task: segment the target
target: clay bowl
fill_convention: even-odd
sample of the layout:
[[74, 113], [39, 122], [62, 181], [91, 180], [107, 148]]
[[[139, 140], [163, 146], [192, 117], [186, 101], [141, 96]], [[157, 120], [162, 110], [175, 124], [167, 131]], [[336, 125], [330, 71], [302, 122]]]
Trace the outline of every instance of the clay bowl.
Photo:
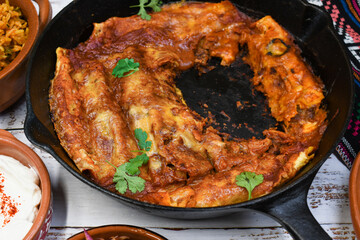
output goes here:
[[359, 186], [360, 182], [360, 153], [359, 153], [356, 158], [353, 165], [350, 173], [349, 186], [349, 196], [351, 215], [353, 225], [357, 238], [360, 239], [360, 190]]
[[42, 191], [42, 195], [38, 214], [35, 219], [33, 225], [27, 234], [24, 238], [24, 240], [44, 240], [50, 226], [52, 215], [52, 206], [51, 187], [50, 178], [46, 167], [38, 155], [29, 147], [20, 141], [15, 138], [12, 134], [4, 130], [0, 129], [0, 155], [6, 155], [16, 159], [26, 166], [31, 167], [36, 171], [40, 179], [40, 187]]
[[[134, 226], [126, 225], [105, 225], [107, 226], [102, 226], [93, 228], [86, 230], [93, 239], [95, 239], [102, 238], [106, 240], [111, 239], [110, 237], [115, 236], [125, 236], [129, 238], [129, 240], [165, 240], [167, 239], [153, 232], [146, 229]], [[69, 238], [68, 240], [86, 240], [84, 232], [83, 231]]]
[[[27, 58], [39, 34], [51, 18], [51, 6], [48, 0], [35, 0], [39, 7], [39, 16], [31, 0], [9, 0], [9, 4], [12, 6], [16, 6], [20, 8], [28, 23], [29, 31], [28, 38], [23, 48], [16, 57], [10, 64], [0, 71], [0, 113], [18, 100], [25, 92], [25, 75]], [[6, 1], [4, 0], [0, 0], [0, 5]]]

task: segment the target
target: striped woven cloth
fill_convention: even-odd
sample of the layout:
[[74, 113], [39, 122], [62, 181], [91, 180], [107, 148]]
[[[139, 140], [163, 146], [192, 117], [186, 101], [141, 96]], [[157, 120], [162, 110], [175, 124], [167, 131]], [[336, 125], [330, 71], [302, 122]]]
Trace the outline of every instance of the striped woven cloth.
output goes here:
[[344, 44], [348, 50], [348, 55], [351, 62], [354, 77], [355, 87], [355, 103], [354, 108], [350, 122], [344, 135], [337, 147], [335, 153], [339, 158], [343, 160], [344, 164], [350, 169], [357, 154], [360, 150], [360, 0], [308, 0], [309, 3], [319, 6], [329, 13], [333, 21], [335, 29], [342, 40], [343, 40]]

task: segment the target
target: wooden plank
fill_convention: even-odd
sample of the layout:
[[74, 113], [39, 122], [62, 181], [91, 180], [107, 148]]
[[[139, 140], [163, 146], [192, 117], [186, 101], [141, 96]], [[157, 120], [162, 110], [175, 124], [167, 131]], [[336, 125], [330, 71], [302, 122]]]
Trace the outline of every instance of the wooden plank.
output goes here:
[[57, 14], [65, 7], [70, 3], [73, 1], [71, 0], [49, 0], [49, 1], [51, 4], [53, 12], [53, 18]]
[[[318, 221], [324, 223], [329, 222], [328, 218], [331, 218], [331, 222], [346, 223], [351, 223], [350, 209], [348, 195], [348, 187], [350, 171], [333, 155], [331, 156], [320, 169], [313, 182], [308, 193], [308, 204], [313, 215], [315, 215]], [[333, 208], [337, 210], [335, 212], [331, 212]]]
[[25, 97], [22, 97], [19, 101], [8, 109], [3, 112], [0, 113], [0, 129], [23, 129], [26, 114], [26, 110]]

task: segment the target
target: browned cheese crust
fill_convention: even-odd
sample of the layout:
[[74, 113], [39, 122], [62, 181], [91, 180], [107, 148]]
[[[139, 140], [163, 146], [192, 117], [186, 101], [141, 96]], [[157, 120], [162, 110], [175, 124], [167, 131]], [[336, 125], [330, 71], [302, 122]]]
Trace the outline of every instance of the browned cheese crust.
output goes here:
[[[228, 0], [220, 3], [176, 3], [163, 6], [161, 12], [153, 13], [150, 21], [143, 20], [138, 16], [122, 18], [113, 17], [102, 23], [94, 23], [94, 31], [88, 40], [73, 49], [58, 48], [55, 76], [51, 83], [49, 101], [55, 129], [62, 145], [81, 171], [90, 175], [97, 184], [114, 191], [113, 176], [116, 170], [108, 162], [118, 167], [137, 155], [130, 150], [138, 149], [133, 129], [140, 128], [148, 133], [152, 146], [148, 155], [151, 159], [141, 170], [140, 177], [146, 180], [145, 191], [134, 194], [128, 190], [124, 195], [138, 200], [163, 205], [181, 207], [207, 207], [231, 204], [246, 201], [248, 197], [247, 189], [236, 185], [234, 177], [245, 171], [263, 174], [265, 180], [252, 191], [252, 198], [267, 194], [289, 179], [313, 157], [326, 127], [326, 111], [319, 106], [324, 97], [322, 84], [303, 60], [291, 36], [269, 16], [256, 21], [238, 11]], [[239, 45], [247, 46], [248, 52], [244, 59], [254, 71], [253, 86], [267, 97], [272, 116], [283, 125], [284, 131], [269, 129], [264, 132], [264, 139], [226, 139], [215, 129], [206, 125], [206, 121], [187, 106], [173, 80], [182, 71], [192, 67], [205, 68], [210, 57], [220, 57], [222, 66], [232, 64], [239, 52]], [[130, 57], [140, 64], [140, 70], [128, 77], [116, 78], [111, 73], [118, 60]]]

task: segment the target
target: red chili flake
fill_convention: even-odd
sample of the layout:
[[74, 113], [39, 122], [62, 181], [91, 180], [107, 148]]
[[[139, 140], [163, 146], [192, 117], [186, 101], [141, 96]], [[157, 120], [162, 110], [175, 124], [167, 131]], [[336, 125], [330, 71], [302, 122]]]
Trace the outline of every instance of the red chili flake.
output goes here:
[[9, 196], [7, 196], [4, 192], [4, 183], [5, 179], [2, 173], [0, 171], [0, 213], [3, 217], [4, 219], [2, 223], [0, 221], [1, 227], [3, 227], [10, 222], [11, 218], [15, 216], [15, 214], [19, 211], [17, 207], [20, 204], [16, 202], [14, 202], [16, 201]]

